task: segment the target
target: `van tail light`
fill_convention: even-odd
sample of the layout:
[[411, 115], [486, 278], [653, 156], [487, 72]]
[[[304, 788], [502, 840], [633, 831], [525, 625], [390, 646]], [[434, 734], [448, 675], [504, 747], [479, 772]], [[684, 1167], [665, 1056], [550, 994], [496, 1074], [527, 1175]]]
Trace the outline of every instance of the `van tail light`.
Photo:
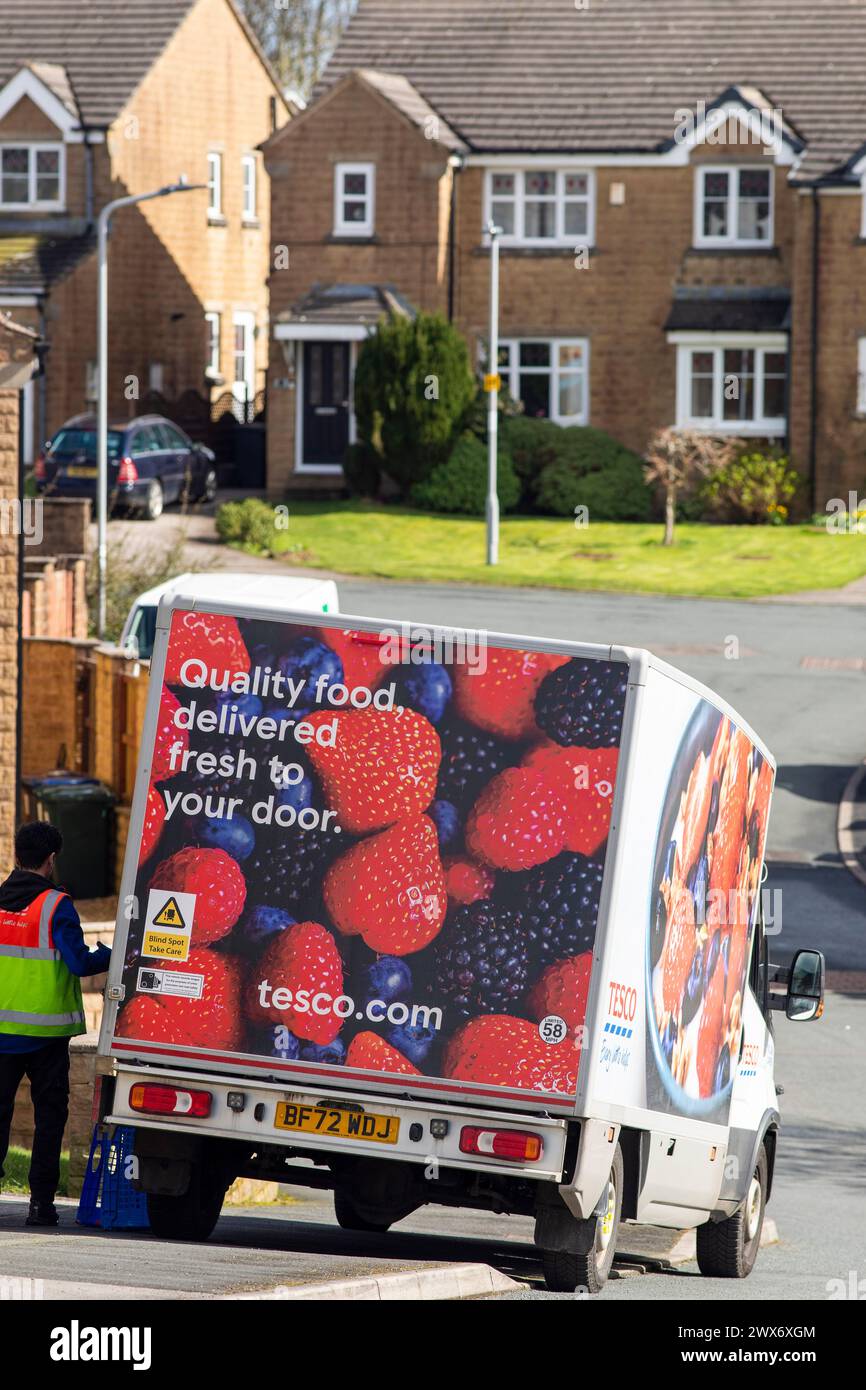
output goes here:
[[40, 452], [37, 456], [34, 463], [34, 478], [38, 481], [44, 481], [46, 477], [46, 461], [44, 453]]
[[136, 465], [131, 457], [125, 457], [120, 460], [118, 475], [118, 484], [133, 483], [138, 480], [138, 471]]
[[211, 1111], [213, 1097], [210, 1091], [182, 1089], [164, 1085], [140, 1083], [131, 1087], [129, 1104], [132, 1109], [143, 1113], [200, 1117], [207, 1117]]
[[464, 1127], [461, 1131], [459, 1149], [464, 1153], [495, 1157], [508, 1160], [533, 1162], [539, 1160], [543, 1153], [543, 1142], [541, 1136], [527, 1131], [505, 1130], [497, 1130], [475, 1127]]

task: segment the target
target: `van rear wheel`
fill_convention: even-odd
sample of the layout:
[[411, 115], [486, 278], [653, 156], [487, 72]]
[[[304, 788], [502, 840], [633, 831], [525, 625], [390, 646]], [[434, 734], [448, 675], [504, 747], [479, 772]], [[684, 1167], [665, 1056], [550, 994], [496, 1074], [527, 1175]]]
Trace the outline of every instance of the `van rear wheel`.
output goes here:
[[342, 1229], [372, 1233], [386, 1233], [392, 1224], [388, 1221], [381, 1221], [377, 1222], [369, 1221], [359, 1214], [351, 1199], [344, 1190], [337, 1188], [334, 1192], [334, 1205], [337, 1222]]
[[579, 1222], [578, 1251], [542, 1251], [542, 1265], [547, 1288], [553, 1292], [574, 1292], [578, 1289], [584, 1289], [591, 1294], [598, 1294], [607, 1282], [614, 1259], [622, 1206], [623, 1176], [623, 1162], [621, 1148], [617, 1145], [599, 1213]]
[[212, 1234], [220, 1215], [227, 1186], [221, 1175], [208, 1171], [200, 1164], [194, 1164], [186, 1193], [175, 1196], [147, 1193], [148, 1218], [152, 1233], [163, 1240], [204, 1241]]
[[698, 1227], [696, 1234], [698, 1267], [704, 1276], [723, 1278], [745, 1278], [750, 1274], [755, 1264], [760, 1247], [766, 1201], [768, 1170], [766, 1150], [762, 1145], [750, 1183], [746, 1200], [734, 1215], [720, 1222], [708, 1222]]

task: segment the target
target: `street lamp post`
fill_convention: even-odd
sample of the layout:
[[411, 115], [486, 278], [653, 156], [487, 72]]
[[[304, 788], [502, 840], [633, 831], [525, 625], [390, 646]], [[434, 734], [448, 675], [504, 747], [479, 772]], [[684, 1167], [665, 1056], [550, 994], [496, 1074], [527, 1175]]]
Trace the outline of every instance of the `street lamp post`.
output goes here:
[[107, 250], [110, 219], [117, 209], [156, 198], [203, 188], [203, 184], [191, 185], [182, 174], [177, 182], [147, 193], [122, 197], [109, 202], [100, 211], [97, 223], [98, 279], [97, 333], [97, 508], [98, 556], [98, 637], [104, 640], [106, 623], [107, 523], [108, 480], [107, 438], [108, 426], [108, 295]]
[[491, 248], [490, 327], [489, 337], [488, 372], [485, 382], [488, 398], [488, 490], [486, 504], [487, 548], [487, 564], [493, 566], [498, 565], [500, 510], [499, 506], [497, 469], [498, 459], [498, 400], [500, 380], [499, 375], [499, 314], [500, 238], [503, 230], [491, 221], [487, 227]]

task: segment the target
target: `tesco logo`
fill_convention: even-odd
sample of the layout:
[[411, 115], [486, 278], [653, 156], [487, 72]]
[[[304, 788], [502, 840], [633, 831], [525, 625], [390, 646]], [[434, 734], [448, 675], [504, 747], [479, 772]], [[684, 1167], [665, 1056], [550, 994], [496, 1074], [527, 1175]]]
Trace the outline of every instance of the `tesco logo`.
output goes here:
[[608, 1012], [611, 1017], [631, 1022], [635, 1019], [637, 1007], [637, 992], [635, 988], [613, 981], [609, 981], [609, 1005]]

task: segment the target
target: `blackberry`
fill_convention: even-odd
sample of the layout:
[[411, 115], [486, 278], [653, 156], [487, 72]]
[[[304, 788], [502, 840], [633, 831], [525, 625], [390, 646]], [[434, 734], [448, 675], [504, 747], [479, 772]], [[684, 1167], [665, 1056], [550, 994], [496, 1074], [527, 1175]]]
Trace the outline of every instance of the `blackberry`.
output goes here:
[[591, 949], [594, 942], [604, 865], [577, 853], [565, 852], [549, 862], [519, 875], [501, 875], [497, 897], [506, 896], [509, 906], [517, 901], [534, 962], [540, 968]]
[[287, 830], [265, 843], [257, 846], [256, 850], [242, 865], [247, 887], [247, 908], [262, 905], [284, 909], [297, 920], [301, 920], [305, 909], [317, 906], [320, 883], [326, 868], [340, 846], [333, 835], [313, 830]]
[[627, 683], [627, 666], [592, 660], [575, 659], [548, 674], [541, 683], [535, 697], [535, 715], [539, 727], [559, 744], [587, 747], [616, 747], [619, 742]]
[[442, 753], [436, 799], [449, 801], [461, 811], [468, 810], [488, 781], [507, 766], [514, 755], [513, 749], [501, 740], [457, 718], [444, 722], [439, 730], [442, 747]]
[[455, 911], [435, 943], [434, 992], [436, 1000], [447, 1003], [453, 1014], [465, 1019], [480, 1013], [517, 1013], [530, 981], [530, 954], [527, 944], [525, 927], [520, 915], [488, 900], [480, 900]]

